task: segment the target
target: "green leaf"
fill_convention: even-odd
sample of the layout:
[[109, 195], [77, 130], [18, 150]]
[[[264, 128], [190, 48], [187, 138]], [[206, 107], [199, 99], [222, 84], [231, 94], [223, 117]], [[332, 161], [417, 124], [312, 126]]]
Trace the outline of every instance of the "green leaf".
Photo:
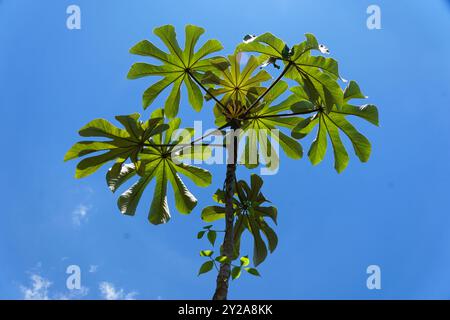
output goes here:
[[232, 279], [234, 280], [239, 278], [241, 274], [241, 268], [237, 266], [236, 266], [232, 268], [232, 273], [231, 271]]
[[260, 274], [257, 269], [253, 268], [245, 268], [245, 272], [246, 271], [250, 274], [256, 276], [260, 276]]
[[278, 136], [274, 134], [272, 135], [279, 144], [288, 157], [292, 158], [293, 159], [301, 159], [303, 155], [303, 150], [300, 144], [295, 140], [286, 135], [279, 131]]
[[277, 224], [277, 208], [272, 206], [268, 207], [265, 207], [259, 206], [255, 208], [254, 207], [255, 212], [260, 215], [264, 217], [268, 217], [271, 218], [274, 223]]
[[135, 176], [136, 172], [134, 164], [122, 164], [122, 162], [117, 162], [109, 170], [106, 176], [107, 184], [110, 190], [114, 192], [124, 183], [134, 176]]
[[[373, 105], [354, 106], [347, 103], [348, 100], [355, 98], [365, 98], [356, 82], [351, 81], [344, 92], [343, 98], [344, 104], [340, 106], [338, 103], [332, 104], [332, 108], [321, 108], [313, 116], [300, 120], [292, 130], [291, 135], [297, 139], [301, 139], [308, 135], [318, 123], [319, 127], [316, 138], [312, 144], [309, 152], [309, 156], [312, 163], [316, 164], [323, 160], [327, 146], [327, 134], [332, 142], [335, 164], [335, 168], [338, 173], [342, 172], [347, 166], [349, 161], [349, 157], [340, 136], [340, 131], [347, 135], [352, 143], [356, 154], [362, 162], [368, 161], [371, 151], [371, 146], [369, 141], [360, 133], [353, 126], [346, 118], [346, 116], [357, 116], [375, 125], [379, 124], [377, 107]], [[317, 93], [313, 83], [307, 76], [303, 76], [303, 86], [291, 88], [293, 92], [301, 101], [292, 105], [292, 110], [298, 111], [309, 109], [312, 105], [321, 106], [325, 98], [322, 98], [325, 92]]]
[[146, 108], [168, 87], [172, 87], [165, 103], [166, 115], [170, 118], [174, 118], [178, 112], [180, 101], [180, 92], [183, 82], [186, 87], [188, 92], [189, 102], [195, 110], [199, 111], [202, 107], [203, 103], [203, 98], [202, 93], [196, 83], [192, 80], [192, 76], [199, 76], [201, 72], [205, 72], [213, 68], [212, 63], [220, 61], [220, 57], [205, 58], [210, 54], [223, 49], [222, 45], [216, 40], [209, 40], [195, 53], [195, 48], [201, 35], [204, 33], [204, 29], [193, 25], [187, 25], [185, 29], [186, 36], [185, 47], [183, 51], [180, 47], [174, 27], [170, 25], [166, 25], [154, 29], [154, 34], [160, 38], [168, 50], [168, 53], [163, 51], [147, 40], [142, 41], [135, 45], [130, 51], [131, 53], [154, 58], [160, 61], [162, 65], [153, 65], [140, 62], [132, 65], [128, 74], [128, 79], [136, 79], [149, 76], [162, 76], [163, 78], [152, 85], [144, 92], [143, 99], [143, 107]]
[[185, 84], [187, 89], [189, 102], [194, 109], [194, 110], [198, 112], [202, 109], [203, 105], [203, 95], [200, 89], [196, 83], [192, 80], [190, 76], [186, 75], [185, 78]]
[[208, 261], [204, 263], [203, 263], [200, 268], [198, 275], [200, 275], [208, 272], [211, 271], [214, 265], [214, 262], [212, 261]]
[[306, 53], [310, 52], [312, 50], [319, 50], [319, 45], [317, 40], [314, 35], [310, 34], [305, 34], [306, 40], [303, 42], [299, 44], [294, 46], [293, 49], [294, 53], [292, 57], [291, 56], [291, 61], [296, 61], [300, 58]]
[[[250, 97], [254, 99], [260, 94], [263, 89], [260, 84], [272, 78], [266, 71], [262, 70], [254, 74], [261, 62], [258, 58], [251, 56], [241, 72], [241, 54], [229, 55], [227, 67], [224, 68], [223, 63], [217, 63], [213, 64], [217, 70], [208, 71], [201, 83], [216, 86], [208, 91], [213, 95], [220, 98], [223, 105], [227, 105], [231, 103], [236, 104], [245, 105]], [[229, 115], [233, 114], [232, 110], [224, 110], [220, 109], [220, 116], [224, 112]], [[207, 95], [207, 99], [212, 98]]]
[[150, 222], [155, 225], [167, 223], [171, 217], [170, 212], [168, 205], [167, 198], [167, 179], [166, 162], [161, 160], [162, 165], [158, 165], [155, 171], [155, 175], [156, 183], [154, 191], [153, 198], [150, 208], [148, 218]]
[[198, 239], [202, 239], [204, 235], [206, 232], [207, 231], [200, 231], [199, 233], [198, 231], [197, 238]]
[[[339, 77], [338, 64], [336, 60], [319, 56], [311, 56], [310, 50], [319, 50], [319, 45], [315, 37], [311, 34], [306, 34], [306, 40], [300, 44], [293, 47], [292, 52], [284, 42], [270, 34], [264, 34], [251, 42], [241, 44], [237, 47], [237, 51], [259, 52], [266, 56], [270, 56], [272, 60], [280, 59], [284, 60], [285, 64], [289, 63], [292, 67], [286, 72], [286, 77], [293, 79], [299, 82], [303, 87], [307, 87], [311, 94], [314, 92], [317, 97], [320, 97], [327, 111], [329, 113], [334, 106], [341, 106], [343, 103], [343, 93], [339, 85], [336, 81]], [[316, 99], [309, 100], [314, 102]]]
[[203, 250], [200, 252], [200, 256], [205, 257], [210, 257], [212, 256], [214, 252], [210, 250]]
[[195, 47], [200, 37], [205, 31], [203, 28], [192, 25], [187, 25], [185, 29], [185, 39], [186, 37], [185, 45], [185, 49], [183, 53], [184, 62], [186, 65], [190, 65], [190, 60], [193, 56], [195, 52]]
[[314, 115], [314, 116], [301, 120], [292, 130], [291, 134], [293, 138], [300, 139], [304, 137], [309, 134], [319, 121], [319, 118]]
[[[299, 98], [293, 95], [276, 105], [271, 104], [287, 90], [288, 86], [286, 82], [280, 81], [274, 87], [273, 92], [267, 95], [261, 105], [253, 109], [250, 114], [243, 127], [243, 133], [240, 139], [246, 139], [241, 160], [248, 168], [253, 168], [262, 163], [261, 158], [264, 159], [265, 166], [276, 169], [279, 163], [279, 158], [270, 140], [274, 140], [278, 143], [287, 156], [293, 159], [300, 159], [303, 155], [303, 150], [300, 143], [283, 133], [279, 128], [294, 128], [301, 118], [295, 116], [291, 117], [277, 117], [278, 113], [294, 108], [299, 102]], [[271, 164], [269, 159], [276, 162]], [[249, 161], [255, 159], [259, 161]]]
[[181, 174], [191, 179], [197, 186], [202, 187], [206, 187], [210, 185], [212, 181], [212, 177], [211, 173], [204, 169], [182, 163], [181, 163], [177, 165], [177, 171]]
[[239, 52], [257, 52], [269, 56], [281, 59], [284, 58], [284, 52], [286, 44], [281, 40], [270, 33], [265, 33], [257, 37], [250, 43], [243, 43], [237, 46], [236, 51]]
[[89, 141], [81, 141], [72, 146], [70, 150], [65, 154], [64, 161], [66, 161], [81, 157], [94, 152], [103, 151], [117, 147], [113, 144], [105, 142]]
[[182, 68], [182, 65], [176, 65], [180, 61], [174, 58], [170, 55], [157, 48], [157, 47], [147, 40], [143, 40], [131, 48], [129, 52], [133, 54], [155, 58], [166, 63], [166, 64]]
[[158, 168], [156, 164], [153, 168], [153, 170], [144, 177], [140, 179], [121, 195], [118, 200], [118, 206], [121, 212], [122, 213], [128, 215], [134, 215], [139, 202], [142, 195], [145, 189], [149, 183], [155, 175]]
[[[182, 174], [193, 180], [198, 185], [203, 186], [207, 186], [211, 181], [210, 173], [205, 170], [193, 166], [189, 166], [179, 163], [172, 158], [173, 150], [183, 141], [176, 137], [172, 137], [172, 133], [180, 126], [180, 119], [174, 118], [166, 126], [167, 131], [163, 132], [160, 130], [152, 130], [155, 134], [148, 142], [139, 155], [139, 164], [137, 172], [140, 178], [134, 185], [123, 193], [119, 198], [118, 205], [122, 213], [130, 215], [134, 215], [143, 192], [152, 180], [156, 180], [156, 182], [148, 217], [151, 224], [159, 224], [168, 222], [171, 216], [167, 196], [167, 184], [171, 184], [175, 201], [175, 206], [180, 213], [186, 214], [191, 212], [197, 204], [197, 200], [189, 190], [181, 179], [179, 174]], [[152, 115], [152, 121], [165, 114], [161, 110], [157, 110]], [[110, 171], [118, 171], [114, 167]], [[198, 173], [198, 177], [194, 177], [195, 173]], [[145, 131], [151, 130], [149, 126]], [[125, 182], [119, 179], [119, 182]]]
[[[130, 133], [129, 133], [122, 129], [120, 129], [115, 126], [108, 121], [104, 119], [95, 119], [89, 123], [79, 130], [79, 135], [85, 137], [102, 137], [114, 139], [117, 138], [126, 138], [131, 137]], [[136, 118], [136, 114], [131, 114], [133, 115], [129, 115], [130, 118]]]
[[183, 62], [182, 53], [182, 51], [177, 41], [174, 27], [171, 25], [163, 25], [165, 26], [158, 27], [153, 30], [153, 33], [159, 37], [163, 42], [169, 50], [170, 53], [175, 57], [177, 57], [180, 62]]
[[167, 117], [172, 118], [174, 118], [177, 114], [179, 109], [180, 99], [181, 94], [180, 93], [181, 86], [183, 82], [183, 77], [178, 77], [173, 83], [172, 89], [165, 103], [164, 110], [166, 111]]
[[242, 235], [246, 229], [246, 223], [247, 219], [246, 217], [242, 215], [238, 215], [238, 217], [234, 226], [233, 235], [233, 245], [234, 243], [233, 257], [237, 258], [240, 254], [240, 244]]
[[346, 102], [352, 99], [366, 99], [367, 97], [362, 93], [358, 84], [354, 81], [350, 81], [348, 84], [348, 85], [344, 91], [344, 101]]
[[205, 57], [215, 52], [222, 50], [223, 48], [222, 44], [216, 39], [206, 41], [204, 45], [194, 54], [191, 60], [191, 66], [193, 66], [195, 70], [199, 70], [199, 71], [211, 69], [212, 63], [216, 63], [223, 62], [223, 57], [214, 57], [207, 59], [201, 60]]
[[207, 237], [212, 246], [216, 245], [215, 244], [216, 239], [217, 235], [216, 231], [210, 231], [207, 233]]
[[260, 229], [257, 222], [255, 217], [249, 217], [250, 229], [251, 227], [250, 231], [253, 236], [254, 242], [254, 250], [253, 261], [255, 266], [257, 266], [262, 263], [265, 259], [267, 255], [267, 248], [264, 242], [261, 237], [260, 233]]
[[294, 92], [294, 96], [301, 101], [307, 101], [311, 103], [314, 99], [304, 90], [308, 89], [301, 86], [295, 86], [289, 89], [293, 94]]
[[292, 112], [296, 113], [312, 111], [317, 110], [315, 105], [311, 102], [306, 100], [302, 100], [293, 104], [291, 108]]
[[155, 83], [145, 90], [143, 96], [143, 108], [146, 109], [157, 98], [161, 92], [172, 84], [178, 79], [182, 77], [183, 75], [182, 73], [176, 74], [175, 73], [170, 75]]
[[266, 130], [266, 132], [270, 132], [270, 136], [279, 143], [281, 147], [288, 157], [292, 159], [300, 159], [303, 155], [303, 150], [300, 143], [289, 137], [279, 130], [273, 127], [273, 122], [281, 126], [281, 124], [272, 119], [268, 121], [266, 120], [259, 120], [259, 130]]
[[322, 161], [325, 155], [327, 147], [327, 135], [329, 136], [333, 148], [334, 158], [334, 165], [337, 172], [340, 173], [348, 166], [349, 160], [348, 154], [340, 136], [340, 131], [347, 135], [352, 143], [355, 153], [362, 162], [367, 162], [371, 153], [371, 145], [367, 138], [357, 131], [351, 123], [346, 120], [345, 115], [355, 115], [365, 119], [375, 124], [378, 124], [378, 114], [375, 106], [367, 106], [362, 108], [346, 105], [340, 109], [335, 108], [329, 113], [321, 112], [300, 122], [293, 130], [291, 134], [296, 138], [304, 138], [318, 123], [319, 127], [316, 137], [311, 146], [308, 154], [312, 164], [315, 165]]
[[[138, 155], [142, 149], [144, 143], [154, 135], [167, 129], [166, 125], [160, 123], [160, 118], [151, 119], [146, 123], [139, 121], [140, 114], [135, 114], [123, 116], [116, 116], [116, 118], [125, 128], [125, 130], [118, 128], [105, 119], [96, 119], [90, 122], [79, 131], [80, 136], [87, 137], [97, 137], [111, 139], [106, 141], [82, 141], [75, 144], [65, 155], [65, 161], [103, 151], [103, 153], [85, 158], [78, 163], [76, 171], [76, 178], [83, 178], [97, 171], [100, 167], [109, 162], [115, 160], [118, 164], [115, 165], [114, 170], [111, 174], [121, 181], [119, 185], [124, 181], [123, 177], [117, 177], [120, 173], [122, 166], [127, 159], [131, 159], [134, 163], [138, 161]], [[128, 177], [128, 174], [124, 173], [124, 177]], [[115, 184], [115, 182], [110, 183]]]
[[261, 230], [267, 239], [268, 241], [269, 249], [271, 253], [276, 249], [278, 242], [278, 238], [274, 230], [264, 221], [259, 221], [260, 226]]
[[[236, 221], [234, 226], [233, 239], [234, 248], [233, 255], [233, 260], [239, 258], [241, 236], [247, 231], [252, 235], [254, 244], [253, 253], [253, 261], [256, 266], [264, 261], [267, 255], [267, 247], [261, 236], [262, 231], [267, 239], [268, 247], [271, 253], [277, 248], [278, 239], [274, 231], [266, 221], [266, 218], [272, 219], [275, 224], [277, 223], [277, 210], [274, 206], [268, 207], [262, 205], [266, 202], [270, 202], [264, 196], [261, 191], [263, 184], [263, 180], [257, 174], [252, 174], [250, 180], [250, 186], [246, 181], [241, 180], [236, 183], [235, 190], [235, 195], [232, 200], [235, 211]], [[225, 217], [225, 208], [221, 206], [211, 206], [204, 209], [202, 213], [202, 219], [209, 221], [214, 221]], [[214, 196], [214, 200], [221, 204], [224, 202], [224, 192], [219, 189]], [[248, 266], [248, 256], [240, 257], [240, 261], [243, 266]]]
[[127, 76], [128, 79], [138, 79], [140, 78], [154, 75], [155, 76], [162, 76], [179, 73], [180, 69], [173, 66], [164, 65], [160, 66], [143, 63], [134, 63], [130, 69]]
[[325, 72], [330, 75], [335, 79], [340, 78], [338, 69], [338, 65], [337, 61], [331, 58], [325, 58], [321, 56], [312, 56], [309, 54], [305, 54], [295, 61], [296, 66], [301, 68], [305, 67], [310, 68], [317, 68]]
[[324, 159], [327, 147], [327, 140], [326, 129], [323, 124], [323, 116], [319, 116], [319, 129], [317, 135], [310, 148], [308, 154], [310, 160], [313, 165], [317, 165], [319, 163]]
[[245, 257], [241, 257], [240, 260], [241, 266], [244, 266], [245, 267], [249, 265], [250, 261], [251, 260], [247, 257], [249, 256], [243, 256]]
[[225, 214], [225, 209], [224, 207], [214, 206], [211, 206], [204, 208], [202, 212], [201, 217], [205, 222], [213, 222], [220, 219], [224, 218]]
[[197, 200], [191, 193], [187, 188], [177, 173], [177, 167], [172, 163], [168, 161], [166, 168], [166, 175], [171, 183], [175, 197], [175, 204], [177, 209], [180, 213], [184, 213], [186, 214], [192, 211], [192, 209], [197, 205]]
[[257, 200], [258, 196], [259, 195], [264, 182], [262, 178], [259, 176], [255, 174], [252, 174], [251, 177], [251, 191], [249, 195], [249, 200]]
[[345, 104], [338, 110], [333, 110], [334, 113], [336, 113], [344, 115], [352, 115], [357, 116], [368, 121], [369, 122], [377, 126], [379, 125], [378, 112], [377, 106], [371, 105], [355, 106], [347, 104]]
[[340, 138], [338, 127], [331, 121], [327, 121], [325, 117], [324, 123], [332, 144], [334, 153], [335, 165], [334, 165], [337, 172], [340, 173], [347, 167], [349, 161], [349, 157], [347, 152]]
[[[297, 75], [293, 78], [309, 92], [309, 95], [318, 96], [324, 106], [326, 111], [330, 112], [334, 106], [343, 106], [343, 92], [336, 80], [330, 73], [326, 73], [315, 67], [301, 66], [296, 66]], [[315, 97], [312, 97], [310, 101], [313, 102], [317, 102]]]
[[328, 116], [332, 122], [336, 124], [348, 137], [351, 141], [356, 154], [361, 162], [367, 162], [370, 156], [371, 152], [371, 145], [367, 138], [365, 137], [355, 129], [353, 125], [348, 122], [343, 116], [336, 114], [332, 114]]

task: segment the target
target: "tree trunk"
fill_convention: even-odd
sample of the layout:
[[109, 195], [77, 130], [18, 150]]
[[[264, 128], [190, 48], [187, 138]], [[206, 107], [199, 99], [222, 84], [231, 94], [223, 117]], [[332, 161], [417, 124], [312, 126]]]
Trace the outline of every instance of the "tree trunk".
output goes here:
[[[234, 216], [233, 200], [235, 184], [235, 175], [237, 163], [238, 143], [237, 137], [233, 131], [232, 141], [229, 141], [227, 148], [228, 153], [227, 162], [227, 167], [225, 183], [225, 233], [222, 248], [222, 252], [221, 254], [230, 258], [233, 256], [234, 247], [233, 238]], [[231, 272], [231, 267], [230, 263], [222, 263], [217, 277], [216, 290], [213, 297], [213, 300], [227, 300], [228, 289]]]

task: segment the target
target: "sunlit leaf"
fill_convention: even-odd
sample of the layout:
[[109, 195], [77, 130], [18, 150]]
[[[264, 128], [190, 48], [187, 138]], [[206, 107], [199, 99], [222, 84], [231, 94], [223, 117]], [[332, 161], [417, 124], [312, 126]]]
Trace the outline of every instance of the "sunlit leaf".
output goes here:
[[163, 65], [155, 65], [139, 62], [132, 65], [128, 74], [128, 79], [135, 79], [150, 76], [162, 76], [163, 78], [149, 87], [144, 93], [143, 98], [143, 107], [146, 108], [167, 88], [171, 86], [172, 88], [166, 100], [165, 105], [166, 115], [170, 118], [174, 118], [178, 112], [180, 101], [180, 92], [183, 82], [187, 90], [189, 102], [196, 111], [202, 110], [203, 102], [203, 97], [200, 89], [193, 79], [193, 74], [209, 71], [212, 67], [211, 62], [223, 59], [219, 57], [206, 58], [209, 54], [219, 51], [223, 48], [219, 41], [215, 40], [209, 40], [201, 46], [199, 50], [194, 52], [200, 36], [204, 33], [204, 29], [193, 25], [187, 25], [185, 29], [185, 48], [181, 50], [174, 27], [170, 25], [167, 25], [154, 29], [154, 34], [159, 37], [167, 48], [168, 52], [163, 51], [147, 40], [142, 41], [138, 43], [130, 49], [130, 53], [151, 57], [160, 61]]
[[129, 159], [135, 163], [138, 161], [138, 155], [151, 137], [167, 129], [167, 125], [161, 123], [161, 118], [154, 118], [147, 121], [146, 123], [139, 121], [140, 115], [136, 113], [135, 114], [123, 116], [116, 116], [116, 118], [126, 129], [121, 129], [115, 126], [105, 119], [96, 119], [90, 122], [79, 131], [80, 136], [87, 137], [106, 138], [110, 140], [102, 141], [82, 141], [75, 144], [66, 154], [64, 160], [66, 161], [92, 154], [92, 153], [103, 152], [99, 154], [85, 158], [78, 163], [76, 171], [76, 178], [83, 178], [93, 173], [106, 163], [113, 161], [117, 162], [112, 170], [117, 177], [117, 182], [108, 182], [113, 191], [116, 189], [115, 184], [121, 184], [124, 178], [129, 177], [127, 172], [120, 172], [125, 161]]
[[208, 261], [204, 263], [203, 263], [199, 270], [198, 275], [200, 275], [208, 272], [211, 271], [214, 266], [214, 262], [212, 261]]

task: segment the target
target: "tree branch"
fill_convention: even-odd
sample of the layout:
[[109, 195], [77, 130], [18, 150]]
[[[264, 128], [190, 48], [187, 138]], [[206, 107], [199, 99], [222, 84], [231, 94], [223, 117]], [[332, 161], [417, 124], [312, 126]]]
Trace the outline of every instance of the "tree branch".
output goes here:
[[317, 112], [321, 110], [321, 108], [317, 108], [315, 109], [306, 111], [289, 113], [290, 114], [281, 114], [267, 115], [263, 115], [248, 117], [244, 118], [243, 120], [253, 119], [270, 118], [274, 118], [289, 117], [298, 115], [302, 115], [309, 114], [315, 112]]
[[247, 110], [244, 114], [244, 118], [248, 115], [253, 108], [267, 95], [273, 88], [283, 77], [287, 72], [289, 70], [293, 63], [290, 61], [289, 62], [281, 73], [271, 84], [255, 101]]
[[196, 143], [203, 140], [205, 138], [228, 127], [231, 124], [227, 123], [205, 135], [203, 135], [199, 138], [192, 141], [191, 142], [190, 144], [187, 144], [180, 148], [174, 150], [171, 152], [178, 152], [183, 150], [188, 147], [195, 145], [195, 143]]
[[[205, 138], [230, 126], [230, 125], [229, 121], [227, 123], [205, 135], [203, 135], [199, 138], [194, 140], [189, 144], [177, 149], [176, 149], [171, 152], [178, 152], [183, 150], [188, 147], [195, 145], [197, 142], [201, 141]], [[208, 89], [195, 77], [190, 70], [187, 70], [188, 75], [193, 79], [195, 83], [196, 83], [209, 95], [225, 110], [226, 109], [225, 107], [220, 100], [217, 99], [214, 95], [210, 93]], [[206, 145], [210, 145], [212, 144], [208, 144]]]
[[[184, 144], [161, 144], [145, 143], [144, 146], [151, 147], [170, 147], [181, 146], [185, 147], [192, 146], [192, 143]], [[221, 144], [203, 143], [202, 142], [201, 146], [206, 146], [221, 147], [225, 147]]]

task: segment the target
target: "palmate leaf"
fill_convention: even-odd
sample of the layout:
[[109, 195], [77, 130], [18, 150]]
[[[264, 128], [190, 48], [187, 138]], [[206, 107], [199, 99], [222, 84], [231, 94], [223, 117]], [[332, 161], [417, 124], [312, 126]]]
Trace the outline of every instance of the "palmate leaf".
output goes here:
[[[272, 78], [266, 71], [262, 70], [254, 74], [256, 70], [261, 63], [261, 60], [253, 56], [251, 56], [241, 71], [241, 52], [228, 56], [229, 64], [219, 63], [213, 63], [215, 70], [207, 71], [202, 81], [203, 84], [215, 86], [209, 89], [209, 94], [205, 95], [207, 100], [211, 99], [211, 95], [221, 98], [222, 105], [229, 107], [231, 101], [238, 102], [242, 105], [248, 104], [248, 96], [255, 98], [266, 89], [260, 85]], [[221, 111], [219, 107], [215, 106]]]
[[[115, 191], [119, 186], [132, 177], [138, 175], [139, 179], [118, 198], [118, 207], [123, 214], [134, 215], [143, 193], [152, 180], [156, 181], [148, 218], [152, 224], [159, 224], [168, 222], [171, 216], [167, 198], [168, 183], [172, 186], [177, 211], [184, 214], [190, 213], [197, 203], [197, 199], [192, 194], [181, 179], [180, 175], [187, 177], [198, 186], [203, 187], [210, 185], [212, 177], [209, 172], [201, 168], [183, 163], [182, 160], [186, 158], [204, 160], [210, 156], [210, 149], [202, 147], [201, 152], [189, 147], [184, 148], [182, 153], [175, 150], [182, 149], [186, 141], [190, 139], [193, 133], [193, 129], [184, 129], [185, 135], [179, 138], [173, 135], [180, 127], [180, 118], [174, 118], [168, 124], [169, 128], [163, 133], [153, 136], [149, 144], [141, 151], [138, 166], [124, 166], [121, 171], [115, 171], [112, 167], [106, 179], [111, 190]], [[165, 116], [160, 108], [153, 112], [152, 117], [156, 119]]]
[[339, 107], [343, 105], [343, 95], [342, 90], [336, 80], [328, 73], [314, 67], [301, 67], [295, 66], [296, 73], [292, 73], [288, 75], [298, 82], [302, 86], [308, 88], [312, 95], [319, 97], [323, 103], [324, 109], [326, 112], [330, 112], [333, 107]]
[[185, 46], [184, 50], [181, 49], [177, 40], [174, 27], [170, 25], [166, 25], [153, 30], [154, 34], [159, 37], [168, 49], [169, 52], [164, 52], [147, 40], [143, 40], [130, 49], [130, 53], [151, 57], [160, 61], [163, 65], [154, 65], [146, 63], [134, 63], [128, 73], [128, 79], [135, 79], [148, 76], [162, 76], [163, 78], [149, 87], [144, 93], [143, 98], [143, 107], [147, 108], [162, 91], [171, 86], [172, 88], [166, 100], [164, 108], [166, 116], [172, 118], [176, 116], [178, 112], [180, 100], [180, 90], [183, 83], [187, 89], [189, 102], [196, 111], [200, 111], [203, 105], [203, 96], [198, 86], [191, 77], [192, 73], [198, 75], [212, 68], [211, 62], [216, 61], [222, 61], [225, 59], [220, 57], [205, 58], [210, 54], [224, 49], [218, 40], [208, 40], [195, 52], [196, 45], [200, 37], [205, 31], [203, 28], [191, 25], [187, 25], [185, 29]]
[[280, 39], [276, 37], [270, 33], [265, 33], [255, 38], [252, 42], [246, 43], [242, 43], [237, 46], [236, 51], [239, 52], [257, 52], [262, 54], [267, 57], [271, 57], [282, 60], [287, 59], [289, 54], [289, 49], [285, 43]]
[[[356, 116], [366, 120], [374, 125], [378, 125], [378, 112], [376, 106], [372, 105], [364, 105], [360, 107], [348, 104], [349, 100], [355, 98], [361, 99], [365, 98], [355, 81], [351, 81], [344, 91], [344, 98], [345, 104], [339, 108], [335, 106], [332, 108], [331, 112], [327, 113], [322, 109], [310, 117], [302, 120], [292, 130], [292, 137], [300, 139], [306, 136], [316, 127], [318, 127], [315, 139], [312, 143], [308, 153], [309, 158], [312, 164], [315, 165], [321, 162], [325, 156], [328, 144], [328, 136], [333, 149], [334, 157], [334, 165], [337, 172], [342, 172], [347, 166], [349, 162], [349, 156], [340, 136], [341, 132], [348, 137], [358, 158], [363, 162], [367, 162], [371, 153], [371, 145], [368, 139], [355, 129], [355, 127], [347, 120], [346, 116]], [[298, 97], [314, 100], [303, 88], [297, 87], [292, 89]], [[292, 111], [299, 112], [308, 105], [304, 103], [293, 106]], [[321, 99], [316, 100], [320, 108]]]
[[285, 64], [290, 66], [288, 71], [286, 77], [297, 81], [302, 85], [307, 84], [321, 97], [327, 112], [330, 112], [334, 105], [340, 107], [343, 103], [343, 95], [337, 80], [339, 77], [338, 64], [336, 60], [319, 56], [312, 56], [310, 51], [315, 50], [320, 52], [320, 47], [315, 37], [311, 34], [306, 34], [306, 40], [290, 49], [282, 40], [269, 33], [265, 33], [249, 43], [242, 43], [237, 47], [237, 51], [257, 52], [276, 60], [282, 60]]
[[72, 147], [66, 154], [64, 160], [66, 161], [92, 154], [93, 153], [104, 152], [99, 154], [85, 158], [78, 163], [76, 170], [76, 178], [82, 178], [88, 176], [96, 171], [103, 165], [116, 159], [117, 163], [113, 167], [115, 172], [120, 172], [123, 164], [128, 158], [133, 162], [138, 162], [138, 156], [147, 141], [153, 136], [159, 134], [169, 127], [161, 122], [162, 118], [153, 118], [145, 122], [139, 121], [140, 115], [136, 113], [131, 115], [115, 116], [116, 120], [120, 122], [125, 129], [121, 129], [115, 126], [105, 119], [96, 119], [90, 122], [79, 131], [80, 136], [87, 137], [105, 138], [110, 140], [96, 141], [82, 141], [75, 144]]
[[[279, 162], [278, 156], [271, 142], [272, 139], [278, 143], [287, 156], [293, 159], [300, 159], [303, 154], [301, 145], [294, 139], [282, 132], [279, 128], [286, 128], [292, 130], [299, 121], [299, 117], [275, 117], [280, 113], [289, 109], [301, 100], [296, 95], [292, 95], [280, 103], [275, 105], [271, 105], [275, 100], [287, 90], [288, 86], [286, 82], [280, 80], [273, 88], [270, 93], [265, 96], [262, 104], [252, 109], [248, 117], [244, 122], [242, 129], [241, 139], [245, 139], [244, 150], [241, 157], [241, 162], [245, 164], [247, 168], [253, 168], [259, 165], [259, 160], [261, 156], [264, 160], [265, 164], [273, 169], [278, 168]], [[272, 158], [277, 163], [269, 163]]]
[[[247, 231], [252, 235], [254, 244], [253, 261], [254, 265], [256, 266], [263, 262], [267, 256], [268, 248], [271, 253], [276, 249], [278, 242], [278, 238], [274, 230], [267, 223], [266, 218], [271, 219], [276, 225], [277, 221], [277, 209], [272, 206], [262, 206], [268, 201], [261, 192], [263, 181], [258, 175], [252, 173], [250, 185], [242, 179], [236, 183], [235, 194], [233, 201], [236, 219], [234, 233], [234, 255], [233, 260], [240, 256], [240, 244], [243, 233]], [[203, 209], [202, 214], [202, 219], [207, 222], [211, 222], [224, 218], [225, 210], [223, 206], [211, 206]], [[217, 190], [214, 196], [214, 200], [220, 204], [224, 204], [225, 200], [223, 190]], [[262, 235], [267, 239], [264, 241]]]

